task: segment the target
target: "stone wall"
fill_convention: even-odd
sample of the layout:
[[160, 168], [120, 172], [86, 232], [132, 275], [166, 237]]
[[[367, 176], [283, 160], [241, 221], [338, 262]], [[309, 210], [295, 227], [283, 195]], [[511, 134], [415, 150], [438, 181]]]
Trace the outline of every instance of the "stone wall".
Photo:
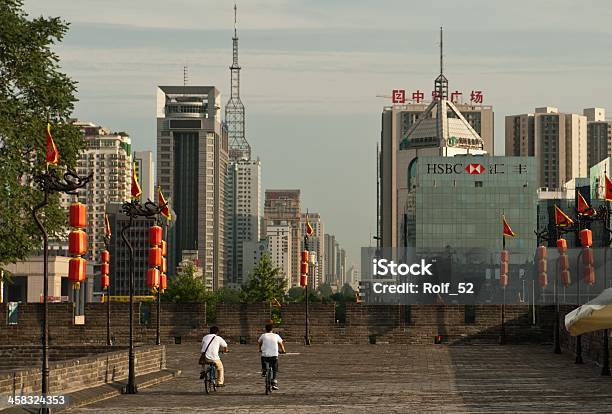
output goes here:
[[[124, 348], [119, 350], [81, 357], [62, 361], [50, 362], [49, 383], [49, 394], [60, 395], [104, 384], [127, 379], [128, 365], [128, 350]], [[39, 366], [32, 368], [0, 371], [0, 395], [39, 395], [41, 387], [41, 371]], [[135, 368], [137, 375], [141, 375], [158, 371], [166, 367], [166, 354], [165, 346], [149, 345], [135, 348]], [[76, 350], [76, 352], [83, 352], [82, 348]]]
[[[313, 343], [367, 343], [374, 335], [378, 342], [417, 344], [432, 344], [435, 336], [441, 335], [444, 343], [495, 343], [500, 337], [501, 307], [496, 305], [479, 305], [469, 308], [459, 305], [368, 305], [352, 303], [346, 304], [346, 318], [337, 315], [335, 304], [314, 303], [309, 305], [310, 336]], [[215, 324], [219, 326], [224, 337], [236, 342], [241, 338], [253, 343], [273, 316], [282, 320], [276, 329], [290, 342], [302, 342], [305, 334], [305, 307], [303, 303], [283, 305], [281, 309], [273, 309], [266, 303], [243, 305], [221, 304], [214, 310]], [[106, 340], [106, 304], [88, 303], [85, 309], [85, 325], [77, 325], [73, 323], [72, 303], [55, 303], [50, 305], [50, 345], [75, 344], [104, 344]], [[536, 307], [536, 324], [532, 319], [532, 308], [526, 305], [507, 305], [505, 313], [505, 331], [508, 342], [552, 342], [552, 326], [554, 315], [552, 307]], [[206, 322], [206, 308], [204, 304], [169, 304], [163, 303], [161, 317], [161, 338], [164, 343], [172, 342], [179, 335], [183, 341], [199, 341], [209, 328]], [[0, 344], [40, 344], [40, 320], [42, 304], [24, 304], [20, 309], [18, 325], [6, 325], [6, 305], [0, 306]], [[111, 331], [117, 345], [127, 344], [128, 332], [128, 304], [112, 302], [111, 315]], [[150, 306], [150, 317], [147, 324], [141, 324], [139, 320], [138, 304], [134, 304], [135, 338], [136, 343], [154, 343], [156, 335], [156, 306], [153, 302]]]

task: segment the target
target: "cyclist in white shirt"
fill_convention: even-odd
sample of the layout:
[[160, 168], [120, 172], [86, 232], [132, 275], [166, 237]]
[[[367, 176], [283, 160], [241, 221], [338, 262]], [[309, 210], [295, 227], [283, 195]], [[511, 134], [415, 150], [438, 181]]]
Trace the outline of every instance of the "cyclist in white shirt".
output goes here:
[[206, 364], [211, 363], [215, 365], [217, 372], [217, 387], [224, 387], [224, 368], [219, 355], [219, 352], [226, 353], [229, 351], [226, 341], [220, 336], [218, 336], [219, 328], [215, 326], [210, 328], [210, 334], [203, 336], [201, 350], [202, 355], [200, 359], [201, 363], [203, 358]]
[[265, 327], [266, 333], [262, 334], [258, 340], [258, 347], [261, 354], [262, 376], [266, 376], [265, 369], [265, 363], [267, 362], [272, 365], [273, 375], [273, 382], [272, 389], [278, 390], [277, 376], [278, 366], [279, 345], [282, 353], [286, 352], [282, 338], [277, 334], [273, 332], [273, 324], [266, 324]]

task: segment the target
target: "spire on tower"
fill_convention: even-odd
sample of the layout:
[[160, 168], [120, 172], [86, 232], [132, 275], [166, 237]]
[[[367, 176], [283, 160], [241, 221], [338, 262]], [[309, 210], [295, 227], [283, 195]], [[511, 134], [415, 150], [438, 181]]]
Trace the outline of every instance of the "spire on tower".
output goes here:
[[443, 29], [444, 28], [440, 27], [440, 72], [439, 76], [435, 79], [435, 86], [434, 90], [437, 92], [437, 99], [448, 99], [448, 82], [447, 78], [443, 75]]
[[238, 60], [237, 12], [237, 6], [235, 2], [234, 7], [234, 24], [233, 49], [233, 61], [230, 67], [231, 77], [231, 84], [230, 99], [226, 105], [225, 114], [225, 119], [228, 129], [228, 134], [231, 159], [250, 159], [251, 155], [250, 145], [248, 143], [245, 136], [245, 115], [244, 106], [240, 98], [240, 66]]

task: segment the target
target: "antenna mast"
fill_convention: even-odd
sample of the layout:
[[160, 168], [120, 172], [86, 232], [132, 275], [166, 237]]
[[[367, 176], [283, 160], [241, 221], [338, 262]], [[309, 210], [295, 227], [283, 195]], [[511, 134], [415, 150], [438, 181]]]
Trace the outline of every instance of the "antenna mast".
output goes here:
[[229, 146], [229, 155], [232, 160], [246, 159], [250, 161], [251, 155], [251, 151], [250, 146], [245, 137], [245, 113], [244, 106], [240, 98], [240, 72], [241, 68], [238, 62], [238, 46], [237, 23], [237, 6], [235, 2], [234, 7], [234, 24], [233, 49], [233, 61], [230, 67], [231, 77], [231, 87], [230, 98], [226, 105], [225, 114], [225, 118], [228, 130]]

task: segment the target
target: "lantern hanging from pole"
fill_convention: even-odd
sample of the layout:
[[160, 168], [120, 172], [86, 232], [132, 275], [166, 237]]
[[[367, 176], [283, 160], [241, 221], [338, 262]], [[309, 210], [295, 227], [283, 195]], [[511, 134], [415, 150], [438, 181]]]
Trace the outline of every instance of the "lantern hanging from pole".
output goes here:
[[70, 259], [69, 264], [69, 280], [75, 285], [75, 289], [79, 289], [81, 283], [85, 281], [86, 275], [86, 260], [80, 257]]
[[162, 293], [167, 289], [167, 275], [164, 273], [163, 272], [160, 276], [160, 289]]
[[546, 272], [540, 272], [538, 277], [539, 283], [542, 288], [544, 288], [548, 285], [548, 281], [547, 274]]
[[77, 202], [70, 205], [69, 210], [70, 226], [74, 228], [81, 229], [86, 227], [86, 205], [81, 203]]
[[592, 246], [593, 241], [592, 240], [592, 231], [589, 229], [584, 229], [579, 232], [579, 236], [581, 244], [584, 247], [588, 247]]
[[101, 277], [101, 286], [103, 290], [105, 290], [109, 287], [110, 283], [110, 278], [108, 274], [102, 274]]
[[503, 288], [505, 288], [508, 284], [509, 279], [507, 274], [500, 274], [500, 286]]
[[545, 260], [547, 257], [547, 250], [546, 246], [538, 246], [537, 251], [537, 256], [538, 260]]
[[561, 273], [561, 281], [565, 288], [567, 288], [571, 283], [571, 278], [569, 270], [563, 270]]
[[586, 266], [583, 270], [583, 279], [586, 284], [591, 286], [595, 284], [595, 274], [594, 267], [589, 265], [590, 266]]
[[87, 240], [86, 233], [80, 229], [76, 229], [69, 233], [69, 253], [73, 256], [82, 256], [86, 254], [87, 248]]
[[162, 256], [165, 257], [167, 256], [167, 243], [164, 239], [163, 241], [162, 239], [160, 247], [162, 251]]
[[149, 229], [149, 242], [150, 246], [157, 246], [161, 244], [162, 240], [162, 229], [160, 226], [154, 225], [156, 226], [151, 226]]
[[148, 262], [149, 266], [152, 267], [160, 267], [162, 264], [162, 253], [160, 248], [158, 247], [153, 247], [149, 249]]
[[560, 254], [563, 254], [567, 252], [568, 248], [566, 239], [558, 239], [557, 242], [557, 249]]
[[158, 268], [151, 268], [147, 270], [147, 275], [146, 282], [147, 280], [147, 285], [151, 291], [155, 291], [159, 286], [160, 273]]
[[109, 263], [110, 261], [110, 254], [108, 250], [103, 250], [101, 253], [100, 258], [101, 262], [105, 263], [103, 262]]
[[302, 287], [306, 287], [308, 284], [308, 276], [304, 274], [303, 273], [300, 277], [300, 286]]
[[569, 259], [568, 255], [564, 254], [559, 257], [559, 266], [562, 271], [564, 270], [568, 270], [569, 272], [570, 266]]

